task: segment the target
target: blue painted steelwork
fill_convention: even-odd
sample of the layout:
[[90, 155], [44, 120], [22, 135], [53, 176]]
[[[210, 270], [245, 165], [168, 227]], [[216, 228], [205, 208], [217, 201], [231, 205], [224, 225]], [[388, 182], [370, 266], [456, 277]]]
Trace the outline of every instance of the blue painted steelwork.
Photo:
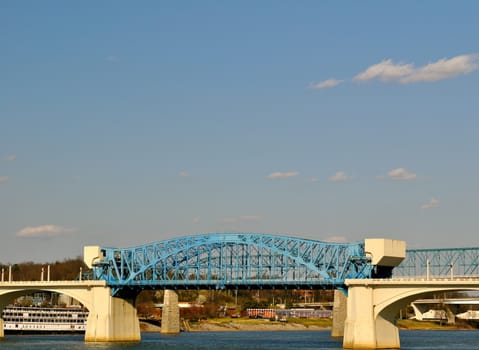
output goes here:
[[364, 242], [343, 244], [322, 242], [282, 236], [250, 233], [216, 233], [182, 237], [130, 248], [102, 248], [105, 257], [94, 265], [94, 278], [106, 280], [115, 293], [145, 289], [251, 289], [297, 288], [301, 289], [314, 288], [342, 288], [346, 278], [366, 278], [371, 276], [372, 268], [370, 260], [364, 253]]
[[472, 248], [452, 248], [430, 249], [406, 249], [406, 257], [400, 265], [393, 270], [393, 276], [396, 277], [406, 276], [411, 277], [416, 277], [429, 275], [431, 277], [468, 276], [475, 275], [479, 275], [479, 247]]

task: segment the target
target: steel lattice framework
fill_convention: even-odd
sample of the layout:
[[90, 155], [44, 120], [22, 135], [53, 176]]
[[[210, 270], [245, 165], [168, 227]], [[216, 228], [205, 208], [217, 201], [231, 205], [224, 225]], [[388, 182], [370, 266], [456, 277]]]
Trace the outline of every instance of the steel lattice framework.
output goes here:
[[235, 234], [229, 233], [215, 233], [182, 237], [130, 248], [102, 248], [105, 257], [95, 264], [93, 270], [94, 278], [106, 280], [108, 285], [113, 288], [113, 293], [134, 292], [144, 289], [253, 289], [296, 288], [300, 289], [315, 288], [342, 288], [346, 278], [367, 278], [371, 276], [372, 268], [370, 261], [364, 252], [364, 242], [350, 243], [329, 243], [283, 236], [248, 233]]
[[394, 277], [404, 276], [415, 277], [428, 275], [432, 277], [463, 276], [479, 275], [479, 247], [474, 248], [452, 248], [430, 249], [410, 249], [406, 250], [406, 258], [400, 265], [393, 270]]

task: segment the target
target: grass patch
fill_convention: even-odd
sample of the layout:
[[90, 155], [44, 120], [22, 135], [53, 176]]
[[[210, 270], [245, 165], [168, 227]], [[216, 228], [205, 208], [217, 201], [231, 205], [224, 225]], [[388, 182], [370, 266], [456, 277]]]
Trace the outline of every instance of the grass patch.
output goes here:
[[397, 325], [400, 329], [421, 330], [429, 330], [462, 329], [475, 329], [470, 325], [459, 322], [454, 325], [449, 325], [446, 323], [442, 323], [430, 321], [405, 320], [404, 320], [398, 320]]
[[292, 318], [288, 319], [288, 323], [291, 323], [300, 324], [307, 327], [310, 326], [327, 327], [331, 327], [332, 325], [332, 318]]
[[[235, 318], [229, 318], [211, 318], [201, 322], [205, 322], [219, 325], [232, 323], [250, 325], [278, 324], [282, 324], [284, 322], [274, 321], [270, 321], [266, 319]], [[312, 326], [325, 327], [331, 327], [332, 323], [332, 319], [328, 318], [311, 319], [301, 318], [289, 318], [287, 323], [292, 324], [298, 324], [302, 325], [306, 327]]]

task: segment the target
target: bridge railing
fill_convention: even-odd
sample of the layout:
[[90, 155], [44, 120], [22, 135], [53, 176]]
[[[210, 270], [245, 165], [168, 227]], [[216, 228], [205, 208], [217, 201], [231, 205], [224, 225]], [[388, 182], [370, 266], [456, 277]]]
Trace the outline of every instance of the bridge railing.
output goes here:
[[406, 250], [406, 257], [402, 263], [393, 270], [393, 277], [408, 276], [442, 277], [453, 278], [455, 276], [470, 276], [479, 275], [479, 247], [469, 247], [467, 248], [452, 248], [430, 249], [410, 249]]

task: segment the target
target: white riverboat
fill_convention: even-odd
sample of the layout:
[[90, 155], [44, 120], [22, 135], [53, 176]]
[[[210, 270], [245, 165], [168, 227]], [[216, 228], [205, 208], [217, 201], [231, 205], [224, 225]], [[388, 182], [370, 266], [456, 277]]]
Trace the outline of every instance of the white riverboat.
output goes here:
[[3, 309], [2, 318], [4, 322], [4, 331], [8, 333], [12, 332], [21, 333], [39, 333], [43, 332], [52, 333], [56, 333], [85, 332], [88, 315], [88, 311], [77, 307], [31, 307], [7, 306]]

